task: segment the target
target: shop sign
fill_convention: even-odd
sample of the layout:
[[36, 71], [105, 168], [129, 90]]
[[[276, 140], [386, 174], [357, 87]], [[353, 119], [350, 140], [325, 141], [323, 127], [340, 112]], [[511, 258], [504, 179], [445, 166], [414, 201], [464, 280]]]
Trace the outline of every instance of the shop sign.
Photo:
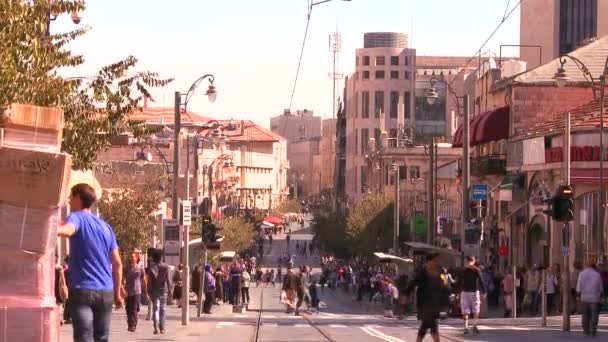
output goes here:
[[[599, 146], [570, 146], [570, 157], [571, 161], [575, 162], [580, 161], [599, 161], [601, 155]], [[545, 149], [545, 163], [562, 162], [564, 158], [563, 147], [555, 147], [551, 148]], [[608, 158], [604, 157], [604, 161]]]

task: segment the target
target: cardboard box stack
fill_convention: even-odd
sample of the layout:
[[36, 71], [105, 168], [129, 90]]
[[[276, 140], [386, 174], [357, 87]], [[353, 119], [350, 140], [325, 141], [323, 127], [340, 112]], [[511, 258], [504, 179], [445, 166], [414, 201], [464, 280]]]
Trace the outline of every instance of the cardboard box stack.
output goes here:
[[53, 342], [58, 341], [59, 315], [54, 296], [54, 277], [55, 259], [54, 254], [59, 208], [67, 199], [71, 160], [69, 155], [60, 153], [61, 134], [63, 127], [63, 114], [61, 109], [12, 104], [8, 114], [4, 116], [3, 127], [0, 131], [0, 237], [0, 273], [2, 277], [0, 284], [0, 342], [21, 341]]

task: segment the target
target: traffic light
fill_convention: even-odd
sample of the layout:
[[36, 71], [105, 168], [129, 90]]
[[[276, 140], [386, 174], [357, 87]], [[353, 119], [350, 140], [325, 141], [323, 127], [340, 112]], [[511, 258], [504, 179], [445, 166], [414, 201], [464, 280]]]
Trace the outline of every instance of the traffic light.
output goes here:
[[559, 210], [558, 221], [567, 222], [572, 221], [574, 217], [574, 202], [573, 198], [574, 196], [574, 192], [572, 187], [568, 185], [558, 187], [558, 193], [556, 197], [559, 204], [557, 209]]
[[205, 243], [208, 249], [219, 249], [220, 243], [224, 237], [216, 233], [222, 229], [217, 226], [212, 222], [210, 217], [206, 216], [207, 217], [203, 217], [202, 230], [201, 234], [203, 242]]
[[545, 214], [551, 215], [554, 220], [561, 222], [568, 222], [573, 220], [574, 216], [574, 199], [573, 201], [574, 192], [572, 187], [568, 185], [564, 185], [559, 187], [554, 197], [543, 201], [551, 206], [551, 209], [545, 210]]

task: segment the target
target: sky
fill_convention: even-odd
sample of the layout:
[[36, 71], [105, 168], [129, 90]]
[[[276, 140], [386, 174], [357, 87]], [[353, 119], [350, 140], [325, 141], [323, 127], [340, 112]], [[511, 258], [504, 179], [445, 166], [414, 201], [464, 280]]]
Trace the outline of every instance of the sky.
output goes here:
[[[308, 0], [87, 0], [82, 22], [74, 25], [67, 15], [52, 23], [52, 32], [65, 32], [84, 25], [92, 26], [91, 31], [71, 44], [70, 49], [85, 56], [85, 64], [73, 70], [66, 71], [66, 76], [92, 76], [101, 67], [131, 55], [141, 60], [136, 70], [150, 70], [174, 81], [166, 87], [151, 91], [156, 101], [148, 106], [172, 107], [174, 91], [185, 92], [198, 77], [208, 73], [214, 74], [218, 97], [212, 104], [204, 94], [206, 88], [201, 86], [192, 97], [188, 109], [205, 116], [221, 119], [250, 119], [268, 128], [270, 117], [282, 114], [289, 104], [306, 24]], [[342, 49], [338, 63], [340, 73], [347, 75], [353, 72], [355, 49], [363, 46], [363, 33], [379, 31], [404, 32], [410, 36], [409, 47], [417, 49], [417, 55], [472, 56], [502, 20], [505, 13], [517, 5], [518, 0], [357, 0], [347, 1], [335, 0], [313, 7], [299, 78], [291, 110], [308, 109], [325, 118], [332, 117], [332, 81], [329, 75], [332, 68], [332, 57], [329, 51], [329, 34], [338, 31], [342, 37]], [[519, 44], [519, 8], [517, 8], [483, 49], [498, 54], [500, 44]], [[518, 56], [518, 49], [503, 49], [503, 54]]]

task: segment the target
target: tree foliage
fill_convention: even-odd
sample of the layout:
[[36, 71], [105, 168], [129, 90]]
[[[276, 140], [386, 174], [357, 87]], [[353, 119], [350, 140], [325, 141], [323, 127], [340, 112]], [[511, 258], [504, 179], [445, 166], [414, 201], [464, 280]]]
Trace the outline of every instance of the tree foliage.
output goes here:
[[286, 200], [281, 203], [278, 207], [273, 210], [272, 214], [278, 216], [280, 216], [287, 213], [297, 213], [299, 212], [301, 207], [300, 202], [296, 200], [290, 199], [291, 200]]
[[5, 0], [0, 2], [0, 110], [4, 110], [12, 103], [28, 103], [43, 106], [58, 106], [64, 110], [64, 127], [62, 150], [72, 155], [75, 169], [91, 169], [99, 152], [109, 147], [112, 138], [124, 132], [131, 132], [137, 136], [147, 133], [142, 123], [129, 118], [130, 113], [140, 109], [143, 98], [151, 98], [148, 88], [164, 86], [173, 80], [159, 78], [156, 73], [145, 71], [141, 72], [133, 71], [138, 61], [135, 57], [131, 56], [102, 68], [95, 76], [64, 79], [59, 72], [84, 64], [84, 56], [72, 54], [67, 47], [69, 43], [87, 33], [91, 29], [87, 27], [64, 33], [48, 34], [49, 17], [69, 14], [74, 11], [84, 10], [84, 1], [65, 0], [37, 1]]
[[98, 203], [99, 212], [101, 217], [113, 227], [122, 257], [125, 260], [135, 247], [140, 248], [143, 250], [148, 247], [148, 242], [153, 233], [153, 227], [158, 223], [154, 214], [158, 209], [159, 204], [161, 200], [161, 195], [158, 191], [158, 184], [155, 180], [142, 184], [126, 183], [111, 191], [105, 191]]
[[346, 225], [346, 220], [344, 216], [340, 216], [333, 213], [322, 211], [314, 212], [314, 218], [312, 224], [316, 239], [320, 244], [322, 250], [331, 252], [340, 257], [346, 257], [353, 254], [349, 237], [347, 236], [345, 231]]
[[386, 250], [391, 245], [393, 226], [393, 202], [384, 194], [378, 194], [368, 194], [350, 210], [347, 219], [345, 232], [348, 237], [353, 243], [360, 255], [370, 255], [374, 252], [380, 250]]
[[221, 251], [234, 251], [238, 253], [248, 249], [251, 245], [255, 235], [255, 228], [253, 223], [248, 222], [242, 217], [235, 216], [233, 217], [228, 217], [221, 219], [221, 221], [217, 223], [222, 229], [218, 233], [225, 236], [224, 240], [221, 243]]

